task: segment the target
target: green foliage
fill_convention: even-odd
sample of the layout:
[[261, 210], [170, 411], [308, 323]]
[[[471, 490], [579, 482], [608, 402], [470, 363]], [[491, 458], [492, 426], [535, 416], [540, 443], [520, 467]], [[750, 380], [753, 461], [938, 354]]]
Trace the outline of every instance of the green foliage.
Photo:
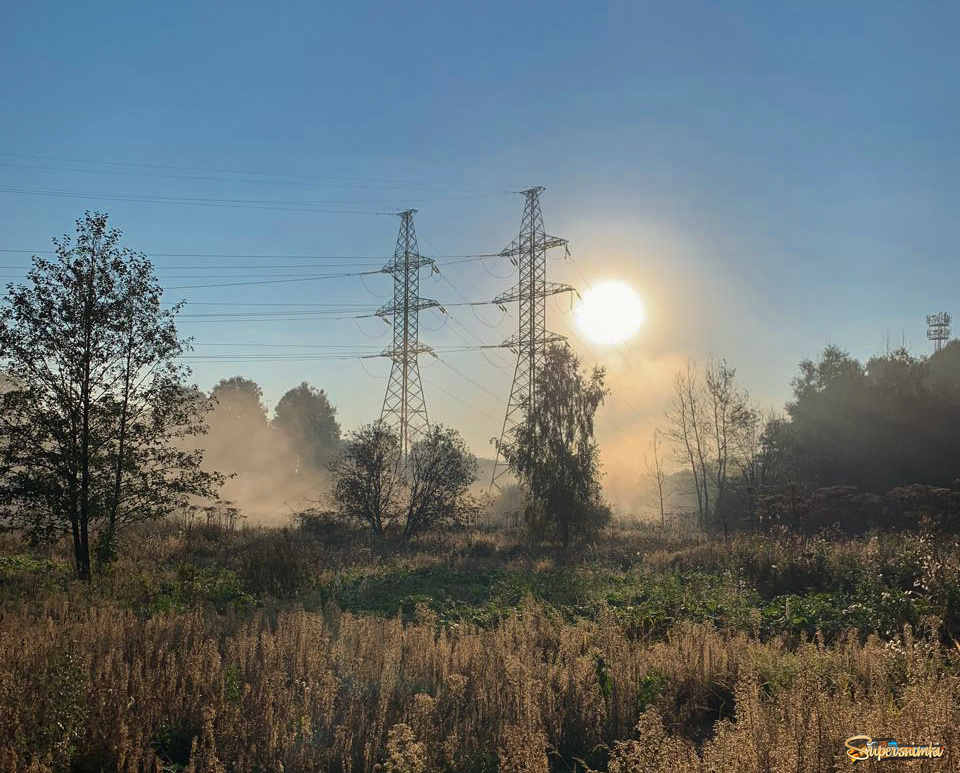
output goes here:
[[20, 554], [6, 556], [0, 556], [0, 590], [5, 597], [31, 597], [37, 595], [39, 591], [65, 590], [68, 585], [72, 571], [67, 563]]
[[51, 649], [37, 682], [39, 689], [30, 698], [31, 704], [22, 708], [32, 717], [31, 724], [38, 730], [30, 737], [17, 739], [23, 753], [28, 757], [51, 760], [53, 770], [67, 770], [82, 731], [87, 710], [85, 699], [89, 684], [84, 666], [68, 648]]
[[338, 511], [343, 517], [357, 521], [368, 527], [375, 534], [382, 536], [400, 517], [399, 502], [403, 485], [402, 458], [399, 438], [385, 425], [380, 422], [362, 426], [347, 437], [340, 452], [330, 464], [334, 484], [332, 498]]
[[177, 440], [203, 432], [207, 403], [184, 388], [189, 370], [178, 361], [190, 346], [178, 336], [174, 320], [180, 308], [162, 309], [162, 291], [147, 256], [119, 247], [120, 231], [109, 229], [104, 214], [88, 213], [77, 222], [76, 237], [56, 240], [56, 258], [34, 257], [24, 285], [10, 285], [0, 307], [0, 361], [11, 386], [0, 394], [0, 518], [24, 530], [36, 544], [70, 534], [78, 578], [89, 578], [91, 571], [91, 542], [97, 530], [104, 532], [99, 555], [103, 563], [113, 559], [116, 530], [134, 522], [156, 519], [188, 504], [190, 497], [211, 494], [220, 478], [201, 469], [201, 452], [183, 450]]
[[159, 575], [142, 572], [132, 577], [126, 578], [119, 591], [119, 597], [126, 605], [145, 615], [180, 613], [192, 608], [209, 606], [219, 613], [226, 612], [229, 607], [243, 609], [252, 607], [255, 603], [255, 598], [245, 590], [240, 577], [235, 570], [217, 566], [205, 567], [184, 563], [177, 566], [173, 572]]
[[948, 347], [927, 359], [915, 357], [903, 348], [872, 358], [863, 365], [836, 346], [826, 348], [817, 362], [807, 360], [800, 363], [800, 374], [794, 381], [794, 399], [787, 407], [791, 420], [784, 438], [801, 480], [812, 486], [853, 486], [867, 491], [882, 492], [900, 486], [917, 483], [947, 486], [959, 476], [956, 460], [960, 454], [960, 435], [948, 429], [960, 423], [960, 390], [955, 376], [958, 347]]
[[244, 690], [244, 682], [242, 672], [240, 668], [234, 664], [227, 664], [224, 668], [223, 674], [224, 678], [224, 694], [227, 702], [234, 705], [240, 703]]
[[267, 424], [266, 410], [262, 404], [263, 394], [262, 390], [256, 382], [241, 376], [234, 376], [219, 381], [212, 389], [211, 396], [214, 400], [218, 409], [214, 414], [219, 420], [236, 426], [239, 431], [248, 430], [252, 424]]
[[477, 479], [477, 460], [469, 451], [461, 435], [455, 430], [434, 424], [426, 435], [413, 445], [405, 463], [407, 496], [404, 502], [404, 522], [403, 537], [409, 538], [440, 527], [462, 522], [474, 507], [467, 495], [470, 486]]
[[194, 739], [201, 734], [202, 729], [188, 722], [182, 722], [164, 723], [159, 726], [154, 733], [151, 745], [160, 759], [164, 761], [164, 773], [179, 773], [190, 763], [190, 753]]
[[275, 408], [273, 426], [286, 435], [293, 445], [302, 466], [320, 469], [325, 467], [336, 452], [340, 436], [340, 427], [336, 419], [336, 411], [325, 392], [304, 382], [283, 394]]
[[665, 674], [659, 669], [654, 668], [645, 674], [640, 682], [640, 686], [637, 692], [637, 701], [636, 710], [638, 714], [641, 714], [649, 708], [653, 707], [664, 692], [667, 685], [667, 679]]
[[270, 596], [281, 599], [293, 599], [313, 586], [314, 576], [311, 549], [314, 545], [292, 529], [285, 528], [258, 533], [248, 538], [238, 559], [239, 566], [238, 570], [244, 590], [257, 597]]
[[[820, 575], [791, 569], [796, 563], [788, 560], [784, 571], [757, 570], [762, 561], [747, 561], [742, 549], [727, 568], [656, 571], [637, 569], [625, 573], [589, 566], [574, 570], [533, 571], [496, 569], [468, 570], [394, 568], [376, 574], [358, 573], [340, 577], [320, 589], [320, 603], [332, 601], [345, 610], [413, 620], [418, 607], [425, 604], [436, 614], [438, 625], [478, 624], [487, 626], [521, 610], [527, 599], [533, 599], [567, 620], [611, 618], [635, 636], [663, 637], [673, 627], [684, 622], [710, 623], [720, 629], [748, 631], [766, 639], [785, 634], [798, 639], [811, 637], [818, 632], [832, 641], [851, 628], [863, 637], [872, 632], [890, 637], [908, 623], [917, 628], [928, 614], [945, 612], [958, 586], [957, 581], [944, 582], [936, 597], [891, 586], [878, 565], [853, 567], [841, 560], [809, 558], [822, 568]], [[762, 576], [767, 598], [758, 593], [754, 581]], [[742, 573], [732, 566], [746, 567]]]
[[467, 490], [476, 479], [477, 463], [458, 432], [436, 424], [413, 445], [405, 458], [401, 453], [400, 440], [390, 428], [379, 422], [361, 428], [349, 436], [341, 452], [330, 465], [334, 480], [333, 500], [342, 516], [363, 523], [379, 536], [395, 533], [407, 539], [445, 526], [463, 522], [476, 508]]
[[567, 345], [550, 347], [546, 353], [543, 366], [536, 375], [537, 404], [525, 407], [524, 419], [516, 429], [512, 443], [500, 449], [512, 470], [529, 492], [531, 502], [526, 511], [527, 524], [535, 538], [558, 538], [566, 548], [573, 536], [592, 536], [610, 521], [610, 511], [601, 494], [598, 449], [594, 439], [594, 415], [608, 392], [604, 384], [604, 371], [597, 367], [588, 379], [580, 372], [578, 359]]
[[605, 700], [609, 700], [613, 691], [613, 679], [610, 673], [609, 667], [602, 654], [603, 653], [594, 653], [594, 664], [598, 687]]

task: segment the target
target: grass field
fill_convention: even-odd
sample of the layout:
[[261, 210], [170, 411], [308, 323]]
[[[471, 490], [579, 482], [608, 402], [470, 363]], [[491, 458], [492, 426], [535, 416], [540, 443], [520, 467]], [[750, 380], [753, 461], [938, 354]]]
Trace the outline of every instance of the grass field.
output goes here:
[[0, 542], [0, 771], [389, 771], [789, 771], [847, 770], [844, 739], [860, 734], [947, 745], [947, 761], [911, 763], [911, 769], [955, 770], [960, 736], [960, 548], [955, 539], [922, 534], [825, 539], [772, 535], [723, 540], [652, 528], [616, 529], [594, 544], [563, 553], [493, 531], [451, 534], [406, 546], [380, 543], [354, 531], [310, 521], [297, 528], [228, 530], [159, 524], [128, 534], [124, 558], [88, 586], [72, 579], [67, 553], [30, 551], [8, 534]]

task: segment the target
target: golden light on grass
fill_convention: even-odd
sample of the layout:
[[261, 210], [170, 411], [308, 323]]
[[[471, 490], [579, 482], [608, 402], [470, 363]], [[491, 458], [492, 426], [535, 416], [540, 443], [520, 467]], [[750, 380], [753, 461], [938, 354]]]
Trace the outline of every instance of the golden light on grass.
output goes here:
[[577, 325], [583, 335], [592, 342], [600, 344], [616, 344], [627, 340], [635, 334], [645, 321], [645, 312], [643, 304], [636, 292], [626, 283], [611, 280], [595, 284], [587, 290], [575, 308], [574, 313]]

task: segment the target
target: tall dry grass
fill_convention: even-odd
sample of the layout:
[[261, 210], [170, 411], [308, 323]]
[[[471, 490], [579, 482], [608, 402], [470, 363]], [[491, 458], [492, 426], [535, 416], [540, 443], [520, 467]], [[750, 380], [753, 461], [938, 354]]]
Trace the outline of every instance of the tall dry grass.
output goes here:
[[860, 733], [945, 743], [953, 756], [960, 750], [960, 654], [908, 630], [890, 642], [850, 636], [829, 646], [815, 641], [795, 648], [778, 639], [765, 642], [700, 625], [680, 624], [662, 641], [633, 639], [610, 620], [567, 622], [532, 602], [497, 627], [438, 627], [426, 609], [414, 623], [341, 613], [332, 606], [321, 613], [260, 611], [242, 616], [200, 610], [143, 617], [108, 603], [96, 608], [64, 598], [37, 609], [7, 610], [0, 624], [0, 771], [337, 771], [472, 771], [535, 772], [591, 768], [624, 771], [823, 771], [847, 768], [843, 740]]

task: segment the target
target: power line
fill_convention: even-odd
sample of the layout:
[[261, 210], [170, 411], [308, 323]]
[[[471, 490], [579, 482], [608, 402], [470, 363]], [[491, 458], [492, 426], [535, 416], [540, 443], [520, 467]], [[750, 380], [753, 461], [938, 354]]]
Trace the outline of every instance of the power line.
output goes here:
[[492, 415], [456, 394], [450, 391], [431, 380], [424, 378], [423, 380], [434, 389], [435, 389], [474, 411], [481, 414], [494, 421], [497, 420]]
[[[355, 262], [343, 263], [307, 264], [281, 264], [229, 265], [204, 264], [198, 265], [154, 265], [154, 269], [159, 272], [164, 272], [174, 270], [204, 271], [216, 271], [226, 269], [248, 271], [272, 269], [311, 269], [315, 271], [321, 268], [354, 268], [369, 267], [377, 264], [371, 261], [361, 263]], [[32, 264], [0, 264], [0, 269], [5, 269], [26, 271], [32, 268]]]
[[[275, 205], [295, 205], [308, 206], [333, 205], [396, 204], [431, 202], [496, 197], [510, 192], [502, 191], [487, 193], [474, 193], [461, 195], [425, 198], [381, 199], [339, 199], [317, 200], [281, 200], [267, 199], [261, 200], [212, 198], [204, 197], [180, 196], [160, 196], [144, 194], [110, 193], [96, 193], [88, 195], [95, 196], [102, 196], [113, 195], [127, 198], [159, 200], [165, 202], [206, 202]], [[31, 189], [16, 189], [26, 191]]]
[[270, 317], [279, 318], [289, 317], [310, 318], [327, 318], [344, 319], [348, 318], [355, 319], [375, 316], [375, 314], [365, 315], [344, 315], [342, 310], [315, 310], [311, 311], [242, 312], [206, 313], [182, 313], [177, 315], [178, 319], [220, 318], [229, 319], [234, 317], [253, 318], [266, 318]]
[[[166, 253], [153, 252], [146, 253], [152, 257], [192, 257], [215, 258], [246, 258], [267, 259], [271, 258], [290, 259], [358, 259], [382, 261], [389, 259], [387, 256], [375, 255], [362, 256], [326, 255], [288, 255], [264, 254], [252, 255], [221, 253]], [[3, 248], [0, 252], [9, 253], [36, 254], [56, 254], [55, 250], [32, 250]]]
[[[285, 187], [294, 186], [312, 188], [329, 188], [354, 189], [438, 192], [452, 188], [382, 185], [362, 185], [347, 183], [338, 183], [306, 182], [287, 180], [249, 179], [140, 172], [128, 172], [98, 169], [83, 169], [6, 163], [0, 162], [0, 167], [46, 171], [133, 177], [143, 177], [208, 182], [225, 182], [233, 184], [251, 184], [281, 186]], [[475, 198], [501, 195], [509, 191], [492, 192], [425, 200], [445, 200], [445, 198]], [[463, 192], [470, 191], [466, 187]]]
[[[382, 357], [381, 353], [368, 351], [380, 347], [367, 347], [368, 350], [345, 352], [326, 352], [322, 351], [279, 353], [252, 353], [248, 352], [217, 354], [184, 354], [177, 358], [181, 360], [214, 362], [218, 361], [273, 362], [291, 362], [335, 359], [333, 360], [354, 359], [378, 359]], [[454, 348], [437, 350], [437, 354], [451, 354], [472, 351], [480, 347], [471, 348]], [[448, 363], [444, 363], [452, 368], [469, 380], [470, 379]], [[256, 344], [238, 344], [238, 346], [259, 346]], [[344, 348], [357, 348], [344, 345]]]
[[484, 187], [511, 188], [516, 186], [487, 183], [463, 183], [450, 184], [437, 182], [415, 181], [391, 179], [320, 175], [301, 173], [273, 172], [169, 165], [83, 159], [57, 157], [0, 152], [0, 156], [7, 157], [59, 162], [93, 164], [151, 169], [165, 169], [181, 171], [207, 172], [223, 174], [239, 174], [306, 179], [348, 181], [375, 182], [448, 187]]
[[223, 342], [192, 342], [191, 346], [207, 346], [238, 347], [243, 346], [247, 347], [282, 348], [300, 347], [303, 348], [361, 348], [380, 349], [377, 345], [326, 344], [284, 343], [273, 343]]
[[191, 206], [273, 211], [286, 211], [319, 213], [352, 214], [391, 216], [395, 213], [378, 211], [309, 207], [266, 206], [257, 204], [223, 203], [212, 201], [196, 200], [184, 198], [138, 196], [127, 194], [116, 194], [50, 190], [4, 187], [0, 187], [0, 193], [89, 199], [130, 203], [177, 204]]
[[440, 357], [439, 362], [454, 372], [464, 380], [470, 383], [478, 389], [499, 402], [500, 400], [500, 396], [494, 393], [453, 365]]
[[205, 284], [182, 286], [174, 286], [163, 288], [167, 290], [197, 289], [208, 288], [275, 284], [295, 282], [317, 281], [358, 276], [365, 276], [384, 273], [383, 269], [360, 272], [354, 272], [308, 276], [294, 278], [282, 279]]
[[[358, 307], [358, 304], [338, 303], [308, 303], [286, 302], [204, 302], [194, 301], [187, 299], [188, 306], [227, 306], [231, 307], [242, 306], [253, 306], [310, 307], [353, 308]], [[376, 307], [363, 307], [363, 309]], [[165, 305], [173, 305], [171, 302]]]

